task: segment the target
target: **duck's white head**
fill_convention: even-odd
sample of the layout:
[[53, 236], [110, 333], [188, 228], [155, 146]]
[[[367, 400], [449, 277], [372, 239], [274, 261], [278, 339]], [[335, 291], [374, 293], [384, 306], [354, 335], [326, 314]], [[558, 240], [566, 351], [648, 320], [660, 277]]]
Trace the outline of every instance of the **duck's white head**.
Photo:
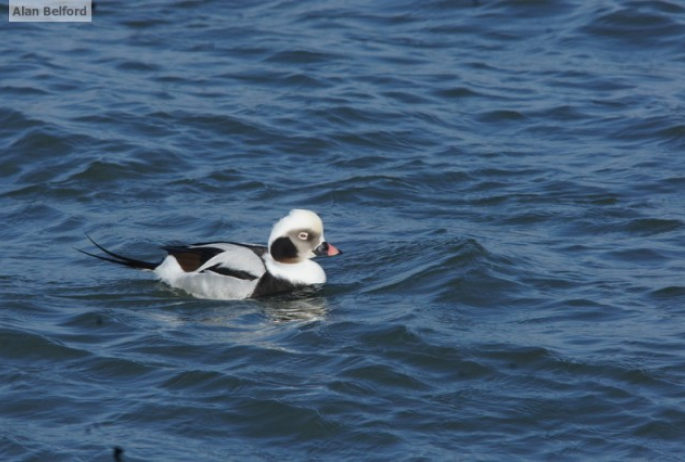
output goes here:
[[325, 241], [323, 223], [319, 216], [312, 211], [301, 209], [292, 209], [289, 214], [278, 221], [274, 226], [268, 241], [269, 253], [274, 260], [283, 263], [298, 263], [317, 256], [333, 256], [343, 254], [340, 250]]

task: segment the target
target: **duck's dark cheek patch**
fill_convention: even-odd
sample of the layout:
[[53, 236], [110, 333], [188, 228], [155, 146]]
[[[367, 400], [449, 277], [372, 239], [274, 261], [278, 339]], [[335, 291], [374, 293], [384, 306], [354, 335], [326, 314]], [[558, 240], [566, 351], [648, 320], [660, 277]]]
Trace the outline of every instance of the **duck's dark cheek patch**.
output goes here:
[[271, 256], [277, 261], [282, 262], [286, 262], [291, 261], [297, 259], [298, 253], [297, 249], [290, 239], [286, 237], [282, 237], [277, 239], [271, 244], [270, 251]]

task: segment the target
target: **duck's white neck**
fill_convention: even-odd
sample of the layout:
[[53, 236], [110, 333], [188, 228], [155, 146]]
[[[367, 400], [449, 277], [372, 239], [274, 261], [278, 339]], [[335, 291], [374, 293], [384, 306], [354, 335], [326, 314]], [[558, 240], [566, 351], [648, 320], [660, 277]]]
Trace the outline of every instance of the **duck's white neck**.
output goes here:
[[282, 263], [275, 260], [268, 253], [264, 258], [267, 269], [272, 275], [280, 279], [283, 279], [295, 284], [310, 285], [326, 283], [326, 276], [322, 267], [312, 260], [306, 259], [298, 263]]

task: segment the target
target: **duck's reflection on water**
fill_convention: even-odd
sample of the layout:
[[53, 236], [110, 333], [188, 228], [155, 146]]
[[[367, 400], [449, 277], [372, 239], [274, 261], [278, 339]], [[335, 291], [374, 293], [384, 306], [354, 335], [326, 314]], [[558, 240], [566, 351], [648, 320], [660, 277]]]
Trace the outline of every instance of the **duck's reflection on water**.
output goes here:
[[[161, 312], [157, 311], [153, 316], [159, 320], [163, 320], [168, 326], [192, 323], [197, 323], [204, 325], [224, 326], [229, 330], [251, 330], [255, 324], [295, 322], [315, 322], [325, 318], [328, 311], [327, 299], [320, 294], [320, 290], [310, 289], [287, 294], [250, 300], [228, 301], [199, 301], [195, 299], [188, 299]], [[205, 306], [199, 307], [198, 303]]]
[[326, 299], [320, 296], [308, 294], [295, 294], [285, 297], [271, 298], [260, 301], [267, 318], [275, 322], [308, 321], [308, 322], [321, 320], [326, 317], [327, 309]]

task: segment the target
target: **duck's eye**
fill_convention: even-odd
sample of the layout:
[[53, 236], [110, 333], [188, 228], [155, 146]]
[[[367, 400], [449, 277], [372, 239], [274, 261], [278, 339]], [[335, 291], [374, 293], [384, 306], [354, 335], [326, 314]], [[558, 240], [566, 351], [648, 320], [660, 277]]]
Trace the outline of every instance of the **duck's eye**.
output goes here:
[[307, 232], [300, 232], [298, 236], [300, 240], [306, 241], [308, 239], [309, 235]]

